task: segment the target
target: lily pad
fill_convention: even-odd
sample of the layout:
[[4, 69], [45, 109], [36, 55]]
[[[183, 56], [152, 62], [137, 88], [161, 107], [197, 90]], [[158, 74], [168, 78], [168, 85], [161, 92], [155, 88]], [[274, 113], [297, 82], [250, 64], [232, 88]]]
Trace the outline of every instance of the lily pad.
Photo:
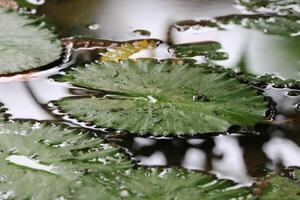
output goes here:
[[296, 15], [300, 16], [300, 9], [299, 11], [300, 0], [250, 0], [252, 1], [246, 0], [239, 0], [240, 5], [245, 7], [249, 10], [257, 12], [265, 12], [277, 14], [286, 15]]
[[129, 131], [138, 134], [144, 134], [149, 133], [153, 135], [174, 135], [219, 132], [225, 132], [230, 127], [234, 125], [245, 126], [251, 126], [264, 119], [264, 117], [267, 107], [263, 97], [257, 94], [257, 91], [252, 89], [248, 86], [240, 83], [237, 79], [229, 77], [226, 73], [210, 73], [206, 71], [204, 67], [187, 63], [183, 64], [179, 64], [175, 61], [170, 60], [159, 62], [155, 60], [148, 59], [135, 61], [127, 60], [121, 63], [111, 62], [97, 64], [95, 63], [88, 67], [75, 69], [69, 72], [65, 75], [57, 78], [57, 80], [70, 82], [73, 85], [90, 88], [99, 91], [100, 96], [93, 98], [67, 98], [56, 102], [65, 112], [84, 121], [89, 122], [101, 127], [106, 127]]
[[[178, 198], [183, 200], [191, 198], [187, 195], [188, 191], [193, 191], [195, 199], [215, 199], [228, 200], [234, 198], [238, 198], [251, 197], [249, 188], [229, 189], [235, 184], [226, 180], [217, 180], [213, 177], [202, 173], [190, 172], [186, 170], [170, 169], [166, 170], [154, 169], [134, 169], [131, 161], [127, 160], [123, 154], [118, 152], [118, 149], [104, 143], [102, 139], [95, 137], [90, 133], [81, 131], [77, 129], [70, 129], [61, 125], [50, 124], [35, 122], [14, 122], [12, 123], [4, 122], [4, 117], [0, 113], [0, 199], [13, 199], [17, 200], [30, 199], [104, 199], [112, 200], [117, 199], [171, 199]], [[139, 184], [142, 182], [146, 184]]]
[[16, 122], [14, 123], [1, 123], [0, 138], [1, 147], [0, 160], [0, 175], [1, 179], [0, 186], [0, 195], [1, 199], [47, 199], [68, 198], [72, 196], [72, 192], [85, 183], [86, 174], [93, 175], [102, 181], [102, 190], [97, 190], [97, 195], [101, 200], [102, 194], [106, 197], [106, 193], [111, 192], [110, 184], [114, 184], [114, 176], [121, 171], [131, 167], [131, 163], [123, 158], [116, 149], [104, 144], [101, 139], [93, 138], [87, 133], [83, 133], [77, 130], [71, 130], [59, 125], [34, 123], [29, 122], [23, 123]]
[[294, 16], [288, 16], [266, 15], [243, 15], [236, 14], [230, 15], [225, 16], [217, 17], [211, 20], [204, 20], [198, 21], [190, 20], [177, 22], [172, 26], [179, 30], [187, 30], [193, 27], [206, 27], [217, 28], [220, 30], [225, 30], [228, 28], [227, 25], [239, 25], [245, 28], [254, 29], [259, 30], [267, 34], [277, 35], [290, 37], [291, 36], [295, 37], [299, 36], [299, 31], [300, 27], [299, 18]]
[[262, 31], [267, 34], [271, 34], [285, 36], [297, 36], [297, 34], [299, 34], [300, 27], [300, 23], [298, 21], [299, 18], [291, 17], [276, 16], [254, 15], [228, 15], [230, 16], [220, 17], [216, 18], [217, 21], [222, 24], [237, 24], [242, 26], [246, 28], [255, 29]]
[[[249, 190], [249, 187], [248, 189], [244, 187], [233, 189], [230, 181], [224, 180], [220, 180], [216, 181], [212, 176], [189, 171], [185, 170], [175, 169], [165, 169], [163, 170], [154, 168], [149, 170], [141, 169], [134, 171], [134, 173], [130, 174], [132, 178], [126, 185], [130, 192], [129, 194], [134, 194], [135, 197], [130, 199], [143, 199], [148, 200], [152, 199], [159, 200], [171, 200], [175, 199], [184, 200], [207, 200], [209, 199], [214, 200], [237, 199], [247, 199], [251, 200], [254, 199]], [[143, 181], [140, 177], [144, 177]]]
[[25, 16], [22, 16], [14, 12], [8, 11], [6, 9], [0, 8], [0, 70], [0, 74], [5, 74], [14, 73], [36, 68], [42, 66], [46, 65], [60, 58], [61, 51], [62, 49], [59, 41], [56, 37], [50, 30], [46, 28], [45, 23], [41, 22], [36, 19], [31, 19]]
[[300, 178], [300, 171], [299, 169], [295, 169], [295, 175], [297, 179], [298, 180], [293, 180], [290, 178], [284, 177], [277, 175], [272, 175], [263, 180], [258, 184], [256, 189], [255, 192], [258, 193], [260, 199], [263, 200], [293, 200], [300, 199], [300, 183], [299, 185]]
[[177, 57], [182, 58], [200, 56], [204, 56], [212, 60], [223, 60], [228, 58], [228, 56], [226, 53], [219, 51], [221, 48], [221, 44], [217, 42], [209, 41], [208, 42], [190, 43], [174, 45], [170, 47], [174, 52]]

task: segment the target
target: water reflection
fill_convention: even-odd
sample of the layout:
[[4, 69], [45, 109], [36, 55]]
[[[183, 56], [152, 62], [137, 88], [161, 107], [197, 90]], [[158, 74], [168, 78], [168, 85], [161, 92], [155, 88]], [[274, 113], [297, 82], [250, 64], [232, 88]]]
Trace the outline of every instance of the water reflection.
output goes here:
[[[0, 102], [4, 103], [9, 112], [12, 116], [12, 118], [33, 119], [40, 120], [59, 120], [55, 114], [54, 114], [48, 109], [47, 105], [49, 101], [57, 100], [64, 97], [73, 96], [77, 96], [78, 94], [73, 92], [75, 87], [71, 86], [66, 83], [61, 83], [53, 81], [48, 77], [59, 74], [60, 70], [71, 67], [74, 63], [79, 64], [93, 60], [95, 56], [93, 51], [85, 50], [73, 51], [71, 54], [70, 50], [66, 52], [66, 57], [62, 64], [54, 65], [52, 68], [40, 71], [26, 73], [9, 77], [0, 77]], [[72, 58], [69, 57], [72, 55]]]
[[229, 59], [222, 61], [213, 61], [217, 64], [227, 67], [232, 67], [242, 71], [259, 75], [268, 74], [275, 74], [281, 78], [290, 79], [300, 79], [300, 53], [299, 49], [300, 43], [300, 37], [288, 37], [266, 34], [261, 31], [248, 29], [235, 25], [225, 26], [225, 30], [219, 30], [213, 27], [205, 27], [191, 28], [184, 31], [181, 31], [176, 28], [171, 28], [171, 36], [173, 44], [210, 41], [216, 41], [222, 44], [223, 51], [229, 54]]
[[300, 153], [299, 120], [300, 112], [294, 108], [300, 101], [299, 90], [292, 89], [267, 87], [264, 94], [273, 98], [274, 103], [276, 103], [277, 113], [275, 116], [275, 121], [271, 122], [271, 125], [265, 124], [257, 125], [255, 129], [260, 135], [244, 135], [239, 134], [227, 135], [222, 135], [214, 137], [209, 137], [201, 136], [189, 138], [174, 138], [136, 137], [128, 135], [120, 140], [116, 141], [137, 160], [138, 164], [148, 166], [180, 166], [189, 169], [205, 171], [209, 171], [221, 178], [228, 178], [237, 182], [243, 185], [248, 185], [252, 183], [254, 177], [259, 177], [265, 175], [268, 170], [280, 170], [285, 167], [296, 166], [300, 167]]
[[[222, 31], [215, 28], [203, 27], [181, 31], [171, 27], [177, 20], [194, 19], [239, 13], [231, 0], [218, 1], [200, 0], [185, 1], [181, 0], [150, 1], [142, 0], [91, 0], [87, 1], [81, 0], [64, 1], [60, 0], [50, 0], [39, 8], [39, 14], [46, 14], [47, 17], [58, 25], [60, 36], [79, 35], [89, 37], [123, 40], [142, 38], [156, 38], [166, 41], [153, 50], [145, 50], [135, 54], [132, 58], [143, 57], [152, 57], [162, 59], [171, 57], [168, 51], [169, 44], [196, 42], [211, 40], [221, 42], [223, 50], [229, 54], [229, 59], [218, 63], [225, 66], [239, 68], [242, 60], [245, 64], [244, 71], [260, 74], [278, 72], [282, 77], [299, 79], [299, 45], [299, 39], [268, 35], [258, 31], [246, 29], [236, 26], [227, 26], [227, 29]], [[210, 171], [221, 177], [226, 177], [246, 185], [255, 177], [265, 174], [265, 169], [277, 169], [290, 166], [300, 166], [300, 139], [299, 135], [300, 125], [300, 113], [296, 106], [300, 104], [299, 90], [287, 89], [288, 88], [279, 89], [267, 87], [264, 94], [273, 98], [277, 106], [275, 121], [265, 124], [258, 125], [257, 130], [262, 135], [254, 136], [244, 136], [224, 135], [213, 137], [169, 138], [140, 137], [128, 136], [117, 142], [131, 153], [140, 165], [153, 166], [171, 166], [175, 165], [190, 169]], [[85, 94], [66, 84], [53, 82], [47, 77], [57, 74], [62, 69], [94, 61], [99, 57], [98, 51], [109, 45], [107, 41], [102, 41], [100, 47], [88, 49], [73, 49], [72, 58], [61, 65], [24, 77], [16, 76], [8, 78], [0, 77], [0, 102], [4, 103], [14, 118], [30, 118], [40, 120], [59, 120], [67, 122], [71, 125], [79, 122], [69, 120], [54, 113], [48, 102], [64, 97]], [[100, 44], [100, 41], [92, 40], [87, 41], [83, 39], [80, 45]]]
[[183, 159], [180, 164], [182, 167], [193, 170], [205, 170], [205, 166], [206, 156], [202, 151], [196, 148], [190, 147], [192, 148], [187, 149], [187, 150], [183, 158]]
[[[297, 95], [298, 92], [300, 92], [299, 90], [285, 88], [281, 89], [279, 88], [267, 87], [264, 94], [267, 96], [268, 96], [272, 97], [273, 101], [277, 103], [277, 108], [276, 106], [277, 112], [277, 114], [282, 114], [286, 116], [287, 117], [294, 117], [299, 115], [299, 111], [296, 109], [296, 105], [300, 103], [300, 95]], [[283, 117], [279, 115], [278, 115], [277, 117]]]
[[[296, 143], [281, 136], [276, 136], [278, 137], [273, 137], [268, 143], [264, 144], [263, 149], [270, 161], [267, 165], [268, 168], [275, 169], [279, 166], [285, 166], [283, 167], [294, 166], [300, 166], [300, 146], [296, 144]], [[283, 133], [280, 134], [283, 135]]]
[[[266, 34], [262, 31], [247, 29], [237, 25], [224, 25], [224, 30], [219, 30], [213, 27], [209, 27], [202, 23], [202, 26], [193, 26], [189, 23], [190, 28], [183, 31], [179, 30], [172, 25], [179, 24], [184, 25], [183, 20], [192, 20], [199, 21], [227, 15], [241, 14], [240, 7], [235, 6], [233, 1], [229, 0], [224, 1], [192, 0], [187, 1], [181, 0], [152, 1], [142, 0], [90, 0], [88, 4], [83, 0], [66, 1], [55, 0], [47, 2], [39, 8], [39, 14], [45, 14], [49, 20], [55, 23], [61, 36], [73, 36], [102, 38], [116, 40], [124, 40], [144, 38], [156, 38], [164, 41], [168, 44], [174, 44], [207, 41], [216, 41], [222, 44], [223, 51], [229, 54], [229, 59], [222, 61], [215, 61], [215, 63], [228, 67], [232, 67], [238, 70], [259, 75], [268, 74], [274, 74], [286, 79], [300, 79], [300, 53], [299, 49], [300, 43], [300, 37], [288, 37]], [[165, 50], [154, 55], [152, 53], [150, 57], [163, 58], [171, 57]], [[146, 55], [151, 54], [146, 51]], [[199, 56], [199, 60], [203, 59]]]
[[[74, 0], [70, 1], [52, 0], [47, 2], [39, 8], [39, 14], [44, 14], [59, 27], [59, 31], [62, 36], [80, 35], [86, 37], [92, 37], [116, 40], [128, 40], [130, 39], [145, 38], [149, 36], [141, 34], [135, 34], [135, 30], [145, 30], [151, 32], [151, 37], [167, 41], [169, 26], [179, 20], [183, 20], [192, 18], [197, 19], [204, 17], [213, 17], [236, 13], [240, 11], [236, 9], [232, 0], [221, 0], [217, 1], [203, 0], [163, 0], [154, 0], [150, 1], [146, 0], [88, 0]], [[101, 28], [95, 30], [91, 30], [87, 28], [90, 24], [98, 24]]]
[[232, 179], [238, 182], [243, 183], [249, 183], [250, 179], [247, 173], [247, 169], [243, 156], [243, 151], [239, 144], [238, 140], [235, 136], [230, 137], [226, 136], [220, 136], [215, 138], [215, 146], [213, 150], [213, 154], [217, 156], [219, 158], [214, 158], [212, 161], [213, 170], [212, 171], [216, 173], [219, 177]]
[[273, 126], [267, 128], [269, 134], [265, 134], [254, 136], [230, 135], [223, 135], [212, 137], [176, 138], [135, 137], [128, 135], [122, 139], [115, 141], [124, 148], [132, 155], [139, 165], [148, 166], [180, 166], [189, 169], [205, 171], [209, 171], [221, 178], [228, 178], [237, 182], [243, 185], [248, 185], [252, 183], [254, 177], [258, 177], [264, 175], [267, 169], [280, 170], [284, 167], [296, 166], [300, 167], [300, 140], [293, 141], [294, 135], [299, 133], [288, 133], [284, 131], [280, 131], [280, 138], [278, 133], [279, 129]]
[[39, 106], [39, 104], [34, 103], [33, 104], [34, 100], [32, 96], [28, 91], [25, 83], [20, 82], [18, 83], [12, 82], [14, 83], [1, 83], [0, 86], [0, 93], [2, 94], [0, 97], [0, 101], [6, 105], [4, 106], [8, 109], [8, 113], [12, 114], [14, 118], [24, 118], [39, 119], [52, 120], [53, 116]]

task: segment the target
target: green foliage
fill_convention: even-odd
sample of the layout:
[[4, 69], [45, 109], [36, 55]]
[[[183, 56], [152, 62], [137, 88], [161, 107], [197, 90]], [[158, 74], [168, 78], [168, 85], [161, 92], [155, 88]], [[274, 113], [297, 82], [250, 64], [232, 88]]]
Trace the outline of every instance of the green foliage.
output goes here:
[[[110, 200], [119, 199], [171, 200], [176, 199], [183, 200], [187, 199], [192, 200], [207, 200], [256, 199], [251, 193], [252, 190], [261, 200], [293, 200], [299, 198], [299, 183], [285, 177], [272, 175], [263, 180], [252, 189], [244, 187], [235, 188], [232, 182], [225, 180], [217, 180], [212, 176], [202, 173], [173, 168], [166, 169], [152, 168], [148, 169], [140, 168], [133, 168], [132, 162], [127, 161], [122, 154], [96, 137], [92, 137], [90, 133], [85, 133], [75, 129], [69, 129], [63, 126], [43, 123], [21, 122], [8, 123], [1, 120], [0, 125], [0, 198], [21, 200], [26, 199], [55, 199], [59, 198], [70, 199], [106, 199]], [[294, 175], [299, 181], [300, 172], [297, 168]]]
[[299, 185], [300, 177], [300, 171], [299, 169], [295, 169], [295, 174], [298, 179], [297, 181], [293, 180], [289, 178], [276, 175], [271, 175], [265, 179], [263, 180], [257, 185], [256, 192], [259, 196], [259, 199], [264, 200], [293, 200], [300, 199], [300, 183]]
[[295, 175], [296, 179], [300, 182], [300, 169], [298, 168], [296, 169], [295, 170]]
[[225, 68], [221, 66], [213, 64], [214, 63], [211, 63], [207, 64], [193, 64], [193, 65], [201, 67], [206, 71], [208, 72], [221, 73], [226, 73], [230, 76], [236, 78], [242, 82], [245, 83], [259, 87], [263, 88], [269, 84], [275, 87], [279, 87], [282, 88], [286, 87], [293, 88], [300, 88], [300, 81], [291, 79], [284, 80], [274, 75], [268, 75], [256, 76], [252, 74], [248, 73], [236, 73], [230, 69], [229, 68]]
[[231, 125], [250, 126], [263, 119], [266, 109], [266, 103], [261, 96], [256, 94], [257, 92], [249, 87], [230, 77], [225, 73], [213, 73], [207, 72], [204, 68], [187, 63], [183, 64], [178, 64], [174, 61], [170, 60], [162, 62], [158, 62], [154, 60], [144, 60], [132, 61], [128, 60], [121, 63], [113, 62], [94, 64], [86, 68], [79, 68], [69, 72], [65, 75], [58, 78], [59, 81], [68, 81], [74, 85], [93, 89], [107, 94], [103, 97], [88, 98], [90, 97], [75, 99], [69, 98], [58, 101], [57, 104], [65, 111], [72, 116], [78, 117], [81, 120], [93, 123], [101, 127], [109, 127], [121, 130], [125, 130], [139, 134], [151, 133], [153, 135], [171, 135], [190, 134], [216, 132], [225, 132]]
[[31, 19], [25, 16], [21, 16], [16, 13], [7, 11], [7, 10], [0, 8], [0, 31], [0, 74], [14, 73], [35, 68], [46, 65], [60, 58], [61, 51], [61, 47], [60, 43], [56, 38], [56, 37], [49, 29], [45, 28], [45, 24], [37, 20]]
[[229, 188], [234, 186], [231, 182], [224, 180], [216, 180], [211, 176], [201, 173], [191, 172], [184, 170], [170, 169], [166, 170], [154, 169], [134, 169], [132, 164], [124, 158], [123, 154], [119, 153], [117, 149], [106, 144], [100, 139], [96, 137], [92, 137], [91, 133], [82, 132], [76, 129], [69, 129], [63, 126], [43, 123], [21, 122], [8, 123], [3, 121], [1, 117], [0, 126], [0, 198], [20, 200], [27, 199], [42, 199], [49, 200], [62, 198], [63, 199], [91, 199], [100, 200], [104, 199], [108, 200], [121, 199], [192, 199], [189, 195], [192, 190], [194, 199], [204, 199], [228, 200], [234, 198], [240, 198], [251, 197], [250, 190], [246, 188], [234, 189]]
[[115, 175], [131, 167], [131, 163], [125, 160], [121, 154], [116, 149], [104, 144], [101, 139], [91, 137], [90, 133], [83, 133], [77, 130], [71, 130], [59, 125], [55, 125], [26, 122], [5, 123], [0, 122], [0, 175], [1, 179], [0, 184], [0, 195], [1, 199], [55, 199], [61, 197], [67, 198], [72, 197], [74, 192], [86, 182], [86, 177], [92, 176], [101, 184], [102, 190], [98, 190], [97, 194], [100, 199], [108, 193], [112, 191], [111, 185], [115, 183]]
[[198, 43], [192, 43], [184, 44], [174, 45], [170, 47], [174, 52], [177, 57], [181, 58], [199, 56], [204, 56], [212, 60], [223, 60], [228, 58], [228, 56], [226, 53], [218, 51], [221, 49], [221, 44], [217, 42], [200, 42]]
[[220, 17], [216, 19], [216, 20], [221, 23], [226, 24], [235, 24], [240, 25], [246, 28], [256, 29], [262, 31], [267, 34], [272, 34], [286, 36], [291, 36], [298, 33], [300, 29], [300, 22], [299, 24], [297, 20], [299, 18], [289, 17], [274, 16], [254, 15], [228, 15], [230, 16]]
[[[228, 181], [223, 180], [215, 181], [213, 177], [207, 175], [189, 171], [176, 169], [166, 169], [162, 170], [158, 169], [154, 169], [146, 170], [140, 169], [131, 174], [131, 180], [126, 184], [126, 188], [130, 191], [129, 195], [133, 195], [136, 197], [130, 199], [160, 200], [171, 200], [175, 199], [184, 200], [209, 200], [237, 199], [253, 199], [248, 189], [245, 188], [231, 189], [228, 188], [232, 187], [232, 183]], [[142, 181], [141, 177], [145, 177]]]
[[263, 11], [264, 12], [270, 12], [275, 14], [294, 15], [298, 15], [299, 17], [300, 13], [299, 10], [300, 0], [239, 0], [240, 5], [241, 5], [245, 7], [249, 10], [257, 12]]

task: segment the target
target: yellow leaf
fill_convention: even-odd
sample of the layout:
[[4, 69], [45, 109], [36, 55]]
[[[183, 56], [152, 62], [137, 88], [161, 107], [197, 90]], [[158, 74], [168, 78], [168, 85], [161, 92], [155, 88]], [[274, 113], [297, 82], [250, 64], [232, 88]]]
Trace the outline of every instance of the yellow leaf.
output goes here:
[[140, 41], [136, 41], [132, 43], [127, 43], [120, 45], [122, 46], [117, 47], [114, 49], [108, 49], [106, 53], [101, 57], [101, 61], [103, 62], [114, 61], [118, 61], [122, 60], [127, 59], [134, 54], [144, 49], [149, 49], [155, 47], [157, 42], [153, 40], [142, 40]]

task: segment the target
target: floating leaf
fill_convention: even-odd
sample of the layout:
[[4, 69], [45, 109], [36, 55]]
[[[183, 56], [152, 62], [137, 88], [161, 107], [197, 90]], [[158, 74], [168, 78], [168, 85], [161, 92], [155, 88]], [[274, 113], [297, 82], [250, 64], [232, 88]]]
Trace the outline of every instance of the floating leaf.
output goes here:
[[171, 46], [170, 49], [172, 49], [176, 55], [178, 57], [182, 58], [186, 57], [203, 56], [207, 57], [208, 59], [215, 60], [223, 60], [228, 58], [228, 56], [226, 53], [218, 51], [221, 49], [221, 44], [217, 42], [210, 41], [208, 42], [190, 43], [184, 44], [180, 44]]
[[21, 16], [18, 14], [13, 12], [9, 12], [4, 9], [0, 9], [0, 70], [0, 74], [14, 73], [35, 68], [46, 65], [54, 61], [60, 57], [61, 52], [61, 48], [60, 43], [56, 38], [56, 37], [51, 31], [44, 27], [44, 23], [39, 23], [37, 20], [31, 19], [25, 16]]
[[[188, 171], [183, 169], [177, 169], [173, 168], [164, 170], [155, 168], [145, 169], [139, 168], [137, 169], [127, 170], [124, 176], [119, 176], [120, 184], [120, 188], [118, 188], [118, 192], [115, 191], [108, 194], [107, 199], [115, 199], [118, 197], [123, 199], [138, 200], [144, 199], [167, 200], [179, 199], [180, 200], [211, 200], [250, 199], [254, 199], [249, 188], [244, 187], [233, 189], [234, 184], [227, 180], [217, 180], [213, 177], [204, 173]], [[78, 199], [100, 199], [96, 195], [98, 190], [103, 190], [100, 185], [96, 182], [92, 182], [88, 185], [84, 185], [75, 192], [74, 196]]]
[[248, 73], [236, 73], [230, 69], [229, 68], [225, 68], [221, 66], [213, 64], [214, 63], [210, 63], [205, 66], [206, 65], [201, 65], [204, 69], [204, 70], [208, 72], [221, 73], [226, 73], [230, 76], [238, 79], [242, 82], [250, 84], [255, 86], [264, 88], [266, 86], [271, 84], [272, 86], [276, 87], [285, 88], [283, 87], [295, 88], [296, 89], [300, 88], [300, 81], [291, 79], [284, 80], [274, 75], [270, 75], [256, 76], [252, 74]]
[[235, 14], [233, 15], [221, 16], [209, 21], [205, 20], [197, 21], [180, 21], [172, 26], [180, 30], [186, 30], [192, 27], [212, 27], [217, 28], [221, 30], [226, 30], [228, 27], [225, 25], [231, 24], [243, 26], [243, 27], [263, 31], [264, 33], [285, 36], [298, 36], [300, 28], [299, 17], [288, 16], [290, 17], [283, 16], [253, 15], [239, 15]]
[[[254, 199], [246, 188], [230, 189], [232, 187], [232, 183], [225, 180], [221, 180], [217, 181], [212, 177], [208, 175], [202, 174], [197, 173], [184, 170], [174, 169], [166, 169], [162, 170], [158, 169], [144, 170], [140, 169], [129, 175], [133, 178], [125, 185], [129, 192], [130, 191], [129, 195], [134, 194], [135, 198], [130, 199], [144, 199], [167, 200], [179, 199], [180, 200], [206, 200], [210, 199], [214, 200], [235, 199]], [[141, 179], [142, 176], [145, 179]]]
[[245, 7], [249, 10], [257, 12], [267, 12], [276, 14], [295, 15], [300, 15], [300, 0], [250, 0], [252, 1], [246, 0], [239, 0], [240, 5], [244, 6]]
[[296, 20], [299, 18], [283, 17], [279, 16], [249, 15], [228, 15], [230, 16], [220, 17], [216, 18], [217, 21], [224, 24], [237, 24], [247, 28], [255, 29], [263, 31], [264, 33], [271, 34], [286, 36], [297, 36], [297, 34], [299, 34], [300, 27], [300, 23]]
[[60, 81], [68, 81], [74, 85], [94, 89], [100, 91], [105, 91], [106, 97], [87, 98], [69, 98], [58, 101], [57, 104], [67, 113], [84, 121], [91, 122], [101, 127], [108, 127], [140, 134], [150, 133], [154, 135], [171, 135], [190, 134], [214, 132], [225, 132], [229, 127], [234, 125], [245, 126], [251, 126], [263, 119], [266, 109], [266, 103], [261, 96], [256, 94], [256, 91], [241, 83], [237, 80], [228, 76], [227, 73], [210, 73], [206, 72], [204, 67], [192, 65], [188, 63], [184, 64], [177, 64], [171, 61], [157, 62], [154, 60], [140, 60], [135, 62], [128, 60], [121, 63], [113, 62], [94, 64], [86, 68], [78, 68], [59, 78]]
[[136, 41], [132, 43], [126, 42], [128, 43], [122, 44], [120, 47], [116, 47], [115, 49], [108, 49], [108, 53], [107, 51], [101, 58], [101, 61], [105, 62], [112, 61], [118, 61], [122, 60], [127, 59], [134, 54], [144, 49], [146, 49], [151, 48], [155, 46], [157, 41], [151, 40], [143, 40], [139, 41]]
[[4, 123], [1, 117], [0, 128], [0, 199], [55, 199], [63, 197], [67, 199], [72, 196], [72, 192], [85, 183], [85, 176], [89, 175], [101, 180], [102, 190], [98, 190], [97, 193], [99, 200], [104, 195], [112, 190], [110, 187], [114, 182], [114, 176], [120, 172], [131, 167], [131, 163], [127, 161], [118, 153], [116, 149], [104, 144], [101, 139], [91, 137], [90, 133], [83, 133], [78, 130], [73, 129], [71, 130], [59, 125], [53, 125], [42, 123], [22, 122]]
[[170, 169], [166, 170], [154, 169], [149, 170], [143, 169], [133, 169], [131, 162], [126, 160], [123, 155], [117, 151], [117, 149], [103, 143], [101, 139], [92, 137], [89, 133], [85, 133], [75, 129], [69, 129], [63, 126], [43, 123], [22, 122], [6, 123], [3, 117], [0, 113], [0, 198], [20, 200], [27, 199], [103, 199], [108, 200], [121, 199], [173, 199], [176, 197], [183, 200], [191, 198], [187, 195], [189, 191], [193, 191], [195, 199], [213, 199], [228, 200], [234, 198], [242, 198], [250, 196], [250, 190], [246, 188], [230, 189], [234, 185], [232, 182], [224, 180], [216, 180], [211, 176], [202, 173], [190, 172], [184, 170]]
[[276, 175], [272, 175], [263, 180], [259, 183], [257, 185], [255, 189], [255, 193], [258, 193], [259, 197], [259, 199], [264, 200], [293, 200], [300, 199], [300, 183], [299, 185], [300, 177], [300, 171], [299, 169], [295, 169], [295, 173], [297, 178], [298, 178], [298, 182], [289, 178]]

